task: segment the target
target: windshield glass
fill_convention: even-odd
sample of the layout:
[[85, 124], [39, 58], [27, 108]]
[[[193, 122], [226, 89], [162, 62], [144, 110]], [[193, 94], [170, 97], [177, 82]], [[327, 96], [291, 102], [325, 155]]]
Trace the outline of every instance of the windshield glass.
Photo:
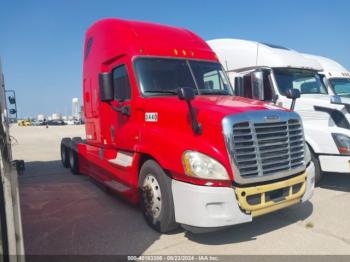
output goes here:
[[135, 67], [140, 87], [143, 93], [150, 95], [176, 95], [178, 87], [189, 87], [193, 88], [196, 94], [203, 95], [232, 95], [233, 92], [228, 80], [219, 63], [214, 62], [194, 61], [190, 61], [182, 59], [156, 58], [138, 58], [135, 62]]
[[301, 94], [327, 94], [327, 91], [319, 76], [316, 72], [308, 70], [296, 69], [288, 69], [284, 68], [282, 69], [274, 69], [274, 75], [280, 92], [283, 96], [288, 89], [298, 89]]
[[336, 95], [345, 96], [349, 96], [350, 98], [350, 79], [346, 78], [332, 78], [334, 79], [329, 79], [329, 82], [334, 91], [334, 92]]

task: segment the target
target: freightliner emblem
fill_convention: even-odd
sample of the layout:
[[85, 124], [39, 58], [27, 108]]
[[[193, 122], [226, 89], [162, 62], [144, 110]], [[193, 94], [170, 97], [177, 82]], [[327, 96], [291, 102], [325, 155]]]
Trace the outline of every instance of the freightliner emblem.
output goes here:
[[271, 116], [266, 116], [264, 117], [265, 121], [270, 122], [279, 121], [280, 120], [279, 116], [275, 115], [269, 115]]

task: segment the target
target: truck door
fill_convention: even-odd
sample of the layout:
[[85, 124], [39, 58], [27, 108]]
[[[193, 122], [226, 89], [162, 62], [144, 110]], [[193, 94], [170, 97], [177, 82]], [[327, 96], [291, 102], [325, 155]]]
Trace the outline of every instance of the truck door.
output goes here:
[[133, 151], [134, 144], [138, 139], [138, 131], [136, 119], [136, 111], [133, 105], [132, 100], [132, 95], [133, 97], [129, 73], [130, 69], [128, 69], [127, 63], [120, 62], [112, 70], [113, 79], [114, 95], [114, 102], [113, 100], [112, 105], [114, 112], [114, 116], [110, 128], [110, 134], [113, 145], [117, 148], [122, 150]]

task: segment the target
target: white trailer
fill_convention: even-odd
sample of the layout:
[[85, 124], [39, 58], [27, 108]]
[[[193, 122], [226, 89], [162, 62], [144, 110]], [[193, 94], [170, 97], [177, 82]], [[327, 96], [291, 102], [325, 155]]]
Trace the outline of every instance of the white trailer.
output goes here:
[[327, 87], [329, 95], [336, 95], [344, 97], [350, 97], [350, 72], [344, 67], [340, 64], [333, 60], [325, 57], [307, 54], [303, 55], [308, 58], [313, 59], [322, 65], [322, 69], [319, 73], [325, 84]]
[[[223, 66], [226, 70], [234, 87], [237, 95], [262, 100], [269, 101], [277, 106], [290, 107], [292, 102], [286, 95], [289, 89], [298, 89], [302, 97], [296, 101], [295, 111], [299, 113], [303, 120], [306, 141], [312, 152], [312, 157], [316, 170], [316, 180], [319, 181], [323, 172], [329, 172], [350, 173], [350, 104], [342, 99], [329, 95], [318, 73], [322, 68], [318, 62], [290, 49], [274, 45], [250, 41], [234, 39], [218, 39], [207, 42], [216, 53]], [[261, 86], [258, 90], [255, 86]]]

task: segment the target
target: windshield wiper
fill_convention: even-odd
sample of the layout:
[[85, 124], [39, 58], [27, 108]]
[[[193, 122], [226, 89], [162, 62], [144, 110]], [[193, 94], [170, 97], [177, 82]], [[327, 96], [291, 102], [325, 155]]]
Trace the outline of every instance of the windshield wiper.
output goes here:
[[144, 93], [157, 93], [172, 94], [177, 95], [178, 93], [177, 91], [171, 90], [146, 90], [148, 91], [144, 91]]

